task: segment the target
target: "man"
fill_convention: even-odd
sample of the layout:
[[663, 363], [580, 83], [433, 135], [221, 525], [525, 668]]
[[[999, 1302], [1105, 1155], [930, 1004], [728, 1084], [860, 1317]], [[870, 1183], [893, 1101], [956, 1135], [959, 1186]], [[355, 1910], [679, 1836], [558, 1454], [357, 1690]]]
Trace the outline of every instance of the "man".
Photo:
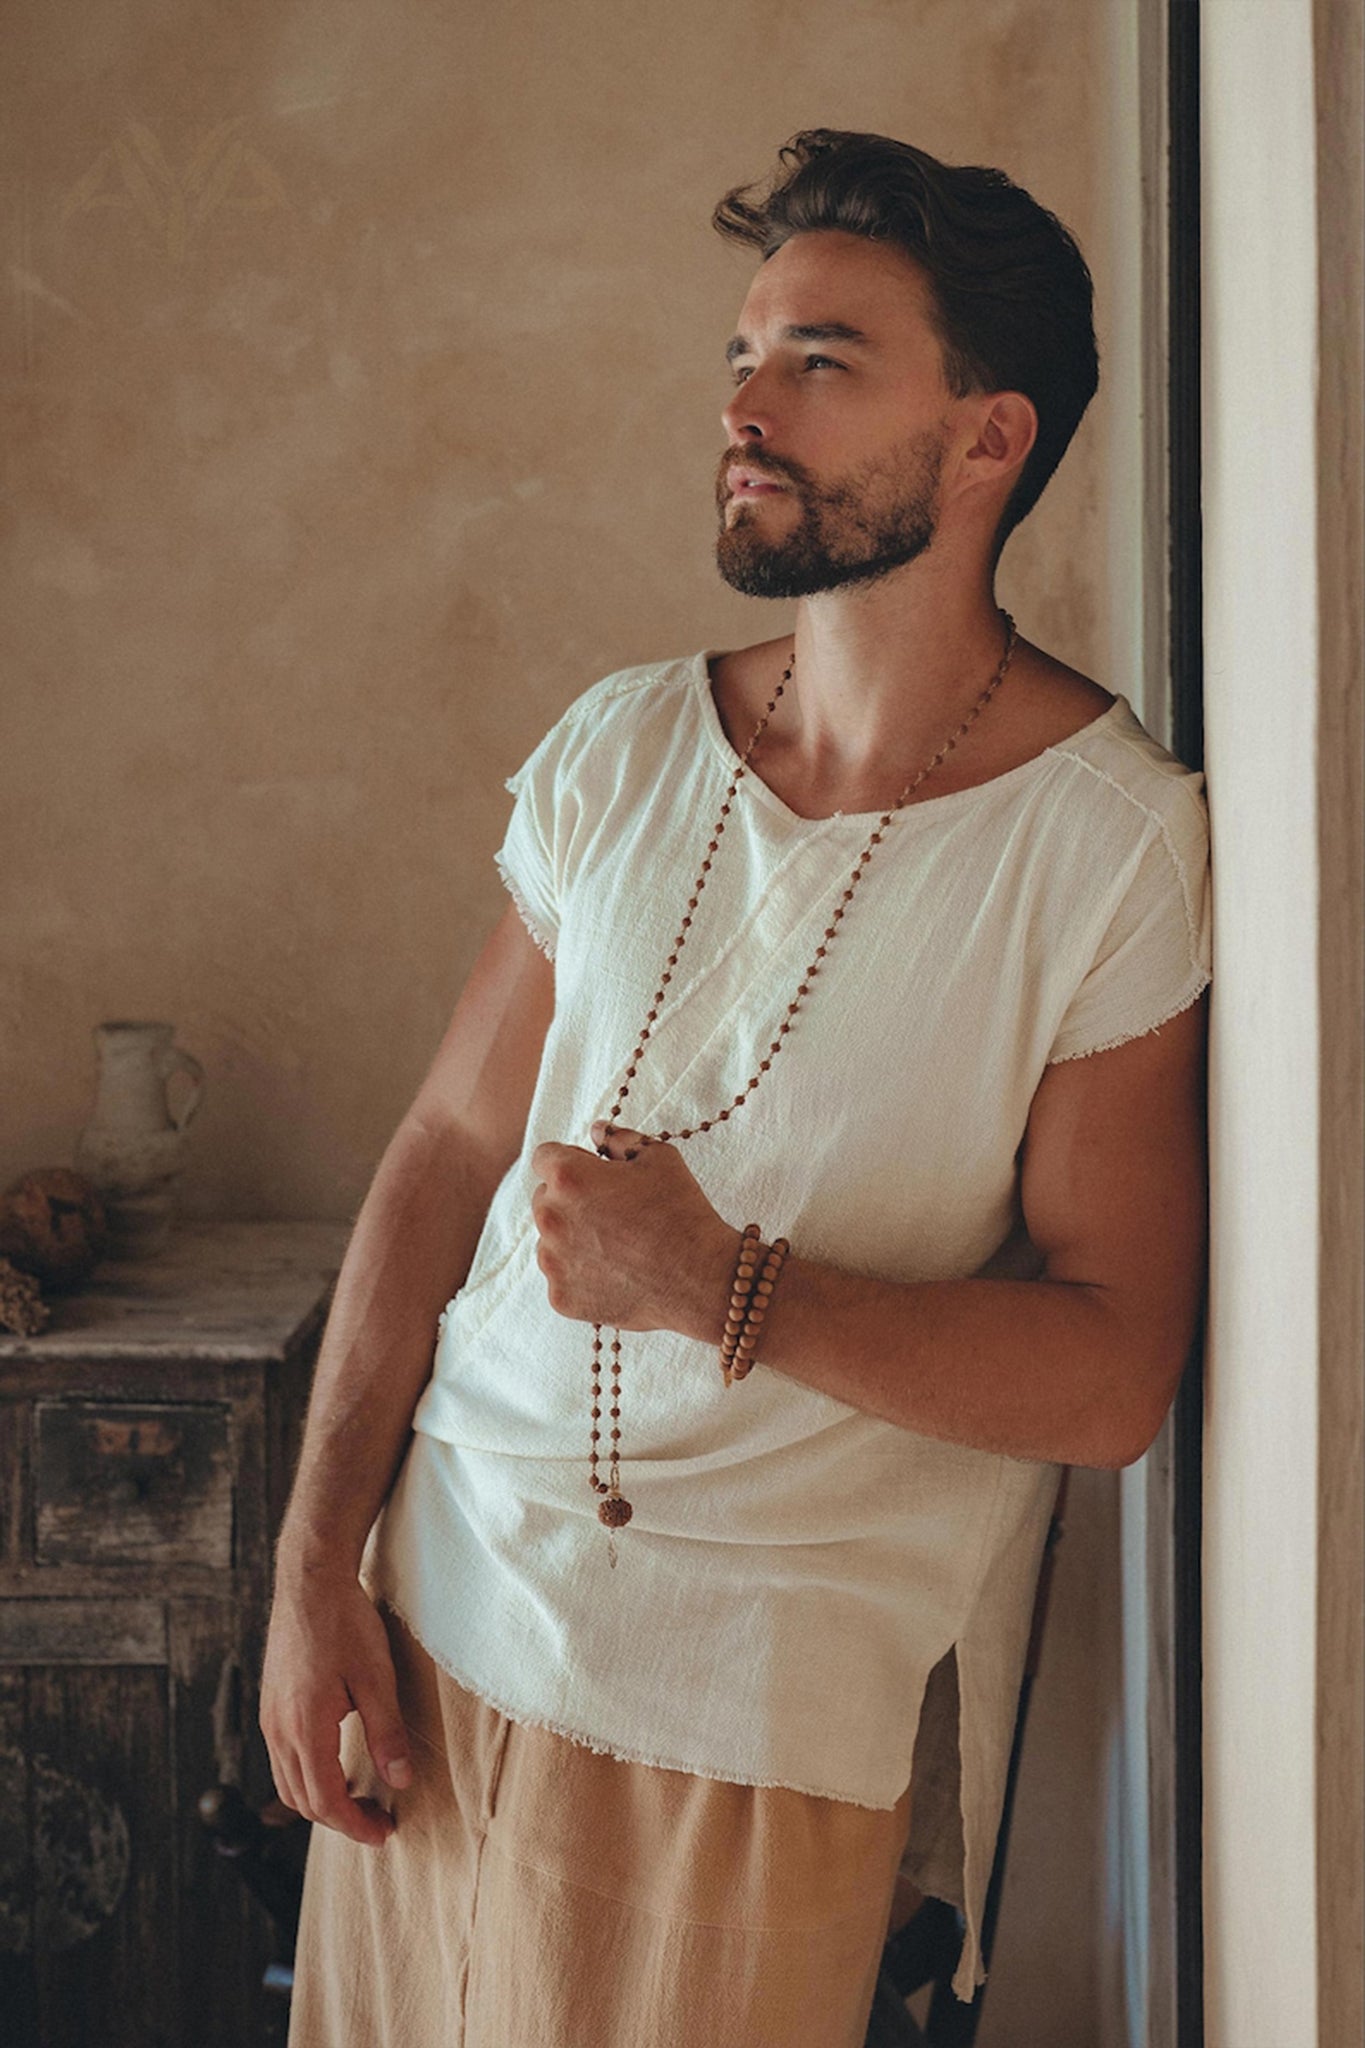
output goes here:
[[483, 951], [420, 1094], [383, 1159], [343, 1266], [280, 1550], [261, 1713], [282, 1798], [314, 1820], [291, 2042], [561, 2048], [751, 2043], [858, 2048], [899, 1874], [962, 1904], [967, 1924], [958, 1995], [980, 1982], [979, 1930], [1036, 1569], [1060, 1465], [1122, 1466], [1144, 1451], [1168, 1407], [1195, 1325], [1203, 1271], [1202, 994], [1210, 976], [1201, 784], [1146, 735], [1125, 702], [1015, 635], [992, 596], [998, 551], [1058, 463], [1097, 382], [1089, 273], [1065, 229], [999, 172], [955, 169], [889, 139], [815, 130], [794, 138], [769, 195], [730, 194], [715, 220], [762, 255], [730, 346], [717, 563], [738, 589], [800, 600], [794, 636], [612, 675], [578, 698], [509, 784], [518, 799], [499, 860], [514, 900]]

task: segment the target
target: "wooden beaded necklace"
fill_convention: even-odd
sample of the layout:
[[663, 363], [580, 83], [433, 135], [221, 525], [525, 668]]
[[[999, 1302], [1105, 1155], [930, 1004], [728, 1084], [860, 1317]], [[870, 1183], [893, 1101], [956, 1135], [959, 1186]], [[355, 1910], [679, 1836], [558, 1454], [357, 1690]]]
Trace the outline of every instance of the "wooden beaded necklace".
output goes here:
[[[781, 1050], [803, 1000], [807, 997], [872, 855], [898, 811], [963, 738], [1005, 678], [1014, 653], [1018, 632], [1011, 614], [1000, 611], [1007, 632], [1004, 653], [992, 677], [962, 724], [907, 785], [893, 806], [881, 814], [849, 876], [848, 881], [772, 1041], [743, 1090], [731, 1102], [694, 1126], [644, 1136], [647, 1143], [683, 1142], [728, 1120], [749, 1099]], [[745, 776], [751, 756], [796, 668], [794, 652], [746, 747], [729, 785], [677, 933], [606, 1121], [615, 1124], [628, 1094], [686, 940], [741, 779]], [[597, 1515], [610, 1531], [609, 1562], [616, 1566], [614, 1532], [630, 1521], [634, 1507], [620, 1492], [620, 1330], [613, 1329], [611, 1346], [611, 1420], [608, 1480], [598, 1475], [601, 1410], [602, 1325], [594, 1323], [592, 1353], [592, 1421], [589, 1483], [600, 1498]]]

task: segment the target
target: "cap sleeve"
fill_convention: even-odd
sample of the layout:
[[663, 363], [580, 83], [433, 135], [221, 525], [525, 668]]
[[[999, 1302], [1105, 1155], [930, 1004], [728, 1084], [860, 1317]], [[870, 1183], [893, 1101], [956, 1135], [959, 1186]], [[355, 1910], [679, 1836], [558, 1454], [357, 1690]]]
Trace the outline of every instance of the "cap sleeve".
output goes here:
[[1207, 811], [1203, 797], [1187, 787], [1180, 792], [1186, 802], [1175, 816], [1153, 813], [1151, 833], [1097, 953], [1064, 1014], [1048, 1056], [1049, 1064], [1109, 1049], [1154, 1030], [1194, 1003], [1211, 980], [1211, 900]]
[[552, 960], [557, 954], [563, 921], [571, 912], [574, 886], [593, 834], [621, 791], [631, 755], [641, 707], [658, 702], [658, 692], [646, 687], [659, 679], [657, 666], [641, 666], [612, 672], [573, 700], [505, 785], [515, 800], [503, 841], [494, 858], [503, 881], [535, 941]]
[[532, 937], [549, 958], [554, 959], [560, 924], [560, 891], [554, 855], [555, 833], [555, 786], [562, 720], [504, 784], [516, 799], [502, 844], [494, 856], [497, 869]]

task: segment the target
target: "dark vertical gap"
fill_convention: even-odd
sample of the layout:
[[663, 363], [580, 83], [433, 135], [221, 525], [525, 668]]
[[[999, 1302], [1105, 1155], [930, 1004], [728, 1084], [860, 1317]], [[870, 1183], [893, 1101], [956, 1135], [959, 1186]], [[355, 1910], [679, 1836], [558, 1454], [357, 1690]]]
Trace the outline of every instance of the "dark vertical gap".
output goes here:
[[[1168, 0], [1169, 176], [1169, 394], [1170, 648], [1173, 751], [1192, 768], [1203, 767], [1203, 642], [1202, 613], [1199, 0]], [[1203, 2048], [1202, 1832], [1202, 1593], [1201, 1584], [1203, 1349], [1201, 1332], [1182, 1379], [1175, 1407], [1173, 1458], [1176, 2014], [1176, 2048]]]

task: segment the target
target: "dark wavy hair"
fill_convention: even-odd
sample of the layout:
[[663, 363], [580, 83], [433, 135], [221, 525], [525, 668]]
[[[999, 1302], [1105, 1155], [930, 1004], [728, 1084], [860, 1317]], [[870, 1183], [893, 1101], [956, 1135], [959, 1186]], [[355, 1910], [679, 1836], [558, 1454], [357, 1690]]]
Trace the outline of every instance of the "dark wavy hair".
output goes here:
[[931, 289], [946, 381], [955, 396], [1011, 389], [1027, 395], [1038, 412], [1038, 436], [1003, 511], [995, 542], [996, 558], [1009, 534], [1034, 506], [1063, 455], [1099, 383], [1091, 272], [1065, 225], [998, 169], [947, 165], [909, 144], [878, 135], [820, 128], [801, 131], [781, 148], [778, 175], [764, 196], [752, 185], [727, 192], [712, 214], [719, 233], [758, 249], [765, 260], [795, 234], [836, 230], [897, 244], [919, 266]]

